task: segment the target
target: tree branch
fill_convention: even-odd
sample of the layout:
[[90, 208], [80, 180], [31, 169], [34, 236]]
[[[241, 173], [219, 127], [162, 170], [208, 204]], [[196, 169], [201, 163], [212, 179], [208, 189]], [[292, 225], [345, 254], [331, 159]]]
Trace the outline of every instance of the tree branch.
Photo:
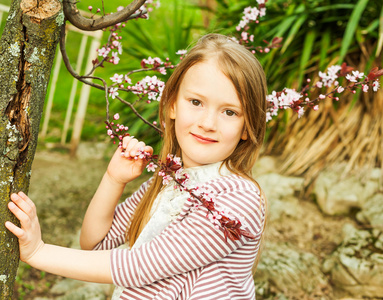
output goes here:
[[136, 18], [147, 12], [145, 11], [139, 11], [138, 13], [134, 13], [145, 3], [145, 0], [135, 0], [132, 2], [122, 10], [102, 17], [97, 19], [90, 19], [85, 17], [81, 15], [76, 5], [76, 0], [63, 0], [63, 9], [66, 19], [77, 28], [87, 31], [93, 31], [102, 29], [107, 27], [112, 26], [118, 23], [124, 22], [130, 19]]
[[59, 44], [60, 42], [60, 49], [63, 59], [65, 65], [70, 74], [75, 78], [80, 81], [93, 87], [97, 88], [101, 90], [105, 90], [103, 86], [92, 82], [85, 79], [84, 76], [79, 75], [73, 68], [70, 63], [69, 58], [66, 51], [65, 44], [65, 39], [66, 29], [65, 22], [62, 26], [61, 30]]

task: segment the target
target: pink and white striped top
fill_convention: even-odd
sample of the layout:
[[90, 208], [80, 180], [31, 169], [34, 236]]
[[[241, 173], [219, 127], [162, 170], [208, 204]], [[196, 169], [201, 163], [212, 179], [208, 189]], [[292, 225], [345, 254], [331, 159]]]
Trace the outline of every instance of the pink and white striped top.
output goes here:
[[260, 191], [254, 183], [234, 174], [207, 181], [204, 185], [213, 189], [216, 194], [216, 205], [227, 208], [233, 215], [242, 219], [244, 228], [256, 236], [255, 240], [248, 239], [243, 237], [237, 241], [225, 240], [223, 232], [214, 228], [213, 224], [208, 220], [206, 208], [202, 207], [193, 210], [193, 201], [186, 201], [177, 219], [152, 240], [135, 249], [114, 249], [125, 242], [125, 233], [127, 225], [138, 203], [148, 187], [149, 181], [145, 183], [130, 197], [124, 202], [117, 206], [113, 223], [109, 232], [106, 236], [95, 248], [96, 250], [107, 249], [112, 249], [111, 258], [112, 277], [115, 285], [125, 287], [120, 299], [188, 299], [192, 300], [203, 299], [233, 299], [255, 299], [255, 290], [252, 273], [252, 267], [258, 252], [260, 240], [265, 220], [264, 202], [261, 204]]

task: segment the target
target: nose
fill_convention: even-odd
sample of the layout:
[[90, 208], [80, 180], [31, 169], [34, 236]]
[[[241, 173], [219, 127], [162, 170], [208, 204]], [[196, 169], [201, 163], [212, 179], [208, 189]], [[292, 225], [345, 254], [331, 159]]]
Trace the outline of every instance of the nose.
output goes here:
[[206, 110], [200, 115], [198, 126], [204, 130], [205, 131], [215, 131], [217, 126], [217, 118], [216, 114], [212, 111], [208, 110]]

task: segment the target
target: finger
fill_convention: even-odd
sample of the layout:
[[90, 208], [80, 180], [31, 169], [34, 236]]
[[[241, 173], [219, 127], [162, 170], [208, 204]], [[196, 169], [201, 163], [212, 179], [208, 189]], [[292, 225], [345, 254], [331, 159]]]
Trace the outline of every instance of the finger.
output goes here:
[[138, 142], [137, 140], [137, 142], [129, 152], [129, 153], [131, 157], [135, 157], [138, 153], [138, 151], [144, 149], [145, 145], [145, 143], [141, 141], [142, 142]]
[[35, 209], [35, 205], [34, 202], [23, 192], [21, 191], [17, 194], [22, 198], [23, 198], [26, 203], [33, 209]]
[[138, 140], [132, 137], [132, 138], [127, 141], [126, 142], [126, 146], [124, 148], [124, 156], [128, 158], [132, 157], [131, 156], [130, 152], [138, 142]]
[[20, 228], [12, 223], [8, 221], [6, 222], [5, 223], [5, 227], [17, 237], [19, 238], [19, 239], [23, 237], [25, 232]]
[[13, 194], [11, 195], [11, 199], [18, 207], [19, 208], [28, 215], [31, 216], [33, 216], [35, 212], [35, 208], [34, 203], [30, 200], [28, 196], [21, 192], [17, 193], [19, 194]]
[[30, 223], [30, 217], [13, 202], [9, 202], [8, 205], [9, 210], [13, 213], [20, 222], [21, 223], [21, 227], [29, 227]]
[[150, 146], [145, 146], [143, 149], [143, 151], [149, 153], [150, 155], [150, 157], [145, 157], [144, 161], [145, 160], [146, 161], [150, 160], [150, 158], [153, 154], [153, 148]]
[[132, 139], [134, 139], [134, 136], [127, 136], [123, 138], [122, 144], [122, 148], [125, 149], [127, 148], [127, 146]]
[[144, 151], [150, 153], [152, 156], [153, 152], [153, 148], [150, 146], [145, 146], [144, 149]]

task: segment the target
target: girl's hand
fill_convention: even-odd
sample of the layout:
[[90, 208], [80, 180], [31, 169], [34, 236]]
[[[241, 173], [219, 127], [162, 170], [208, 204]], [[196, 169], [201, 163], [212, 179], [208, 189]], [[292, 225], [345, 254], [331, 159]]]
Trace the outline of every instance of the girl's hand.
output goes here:
[[11, 197], [12, 202], [8, 202], [8, 207], [13, 214], [17, 217], [21, 224], [21, 228], [8, 221], [5, 224], [6, 228], [12, 232], [19, 240], [20, 255], [20, 259], [28, 264], [28, 260], [32, 258], [34, 254], [38, 252], [44, 245], [44, 244], [41, 238], [41, 231], [40, 226], [36, 212], [36, 208], [34, 204], [30, 198], [22, 192], [17, 193], [19, 194], [12, 194]]
[[143, 171], [145, 167], [148, 162], [146, 159], [134, 159], [139, 150], [141, 149], [148, 153], [153, 154], [153, 148], [149, 146], [146, 146], [144, 142], [140, 142], [132, 136], [128, 136], [123, 138], [122, 149], [118, 148], [112, 158], [107, 169], [107, 175], [115, 182], [119, 184], [125, 184], [131, 181], [139, 176]]

